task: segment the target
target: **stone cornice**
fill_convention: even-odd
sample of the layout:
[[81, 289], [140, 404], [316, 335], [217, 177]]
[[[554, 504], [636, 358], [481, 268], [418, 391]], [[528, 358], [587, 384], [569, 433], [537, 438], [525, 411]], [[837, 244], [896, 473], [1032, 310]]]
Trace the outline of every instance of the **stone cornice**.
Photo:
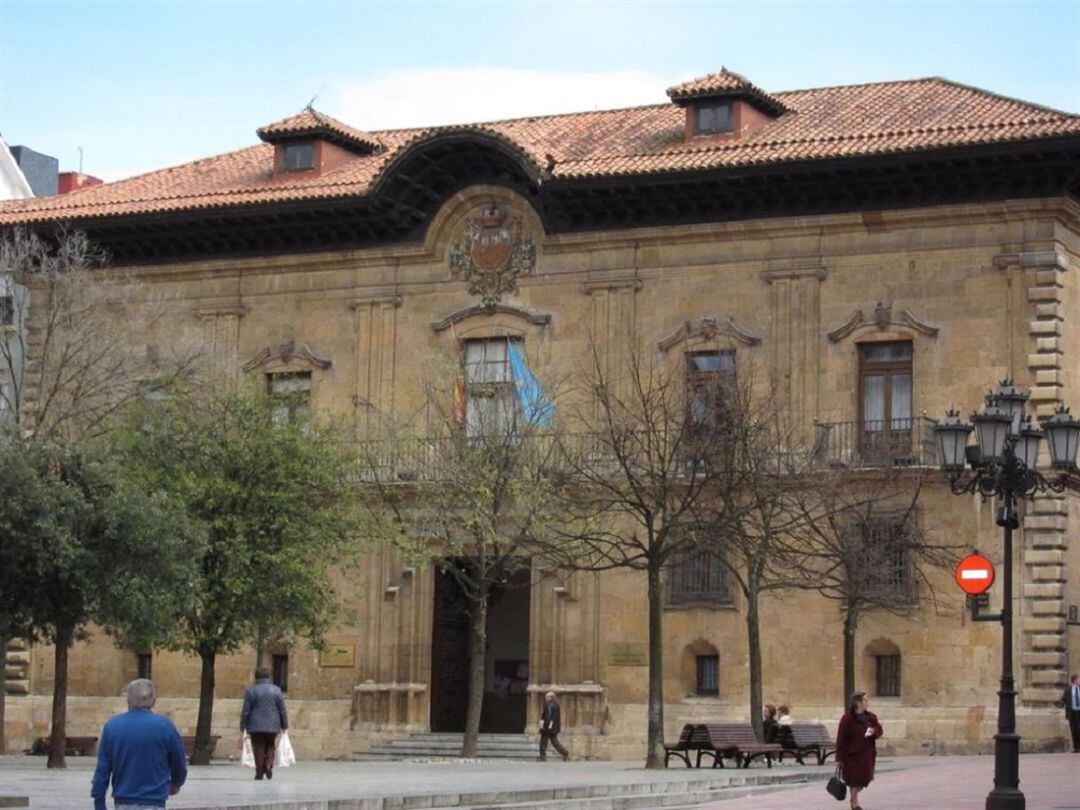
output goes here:
[[314, 369], [327, 369], [332, 365], [331, 360], [314, 349], [305, 341], [288, 340], [281, 343], [275, 347], [267, 346], [262, 349], [243, 365], [244, 371], [251, 371], [273, 363], [302, 366]]
[[493, 302], [488, 304], [477, 304], [454, 311], [442, 319], [431, 323], [431, 328], [436, 332], [441, 332], [466, 319], [479, 316], [498, 314], [508, 315], [522, 319], [533, 325], [545, 326], [551, 322], [551, 315], [546, 313], [538, 313], [520, 306], [498, 302]]
[[874, 309], [874, 315], [871, 320], [867, 320], [862, 309], [855, 309], [844, 323], [827, 333], [830, 342], [837, 343], [861, 327], [875, 327], [881, 330], [897, 326], [909, 328], [931, 337], [935, 337], [940, 333], [940, 328], [925, 321], [912, 313], [909, 308], [904, 308], [898, 318], [894, 319], [892, 315], [892, 307], [891, 303], [878, 302]]
[[701, 318], [695, 323], [688, 319], [668, 337], [658, 343], [658, 347], [661, 351], [666, 352], [679, 343], [692, 339], [698, 339], [708, 341], [714, 340], [718, 335], [724, 335], [748, 346], [754, 346], [762, 343], [762, 338], [738, 324], [732, 316], [722, 319], [715, 316], [706, 316]]

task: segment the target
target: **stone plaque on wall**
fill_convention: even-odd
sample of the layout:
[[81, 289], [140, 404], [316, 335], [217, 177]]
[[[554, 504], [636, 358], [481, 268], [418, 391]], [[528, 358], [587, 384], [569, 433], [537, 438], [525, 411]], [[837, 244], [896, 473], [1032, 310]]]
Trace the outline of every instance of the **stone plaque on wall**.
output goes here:
[[609, 645], [608, 663], [612, 666], [646, 666], [648, 661], [646, 644], [638, 642], [616, 642]]
[[351, 667], [355, 666], [356, 656], [356, 645], [349, 643], [344, 644], [328, 643], [325, 649], [320, 651], [319, 660], [320, 667]]

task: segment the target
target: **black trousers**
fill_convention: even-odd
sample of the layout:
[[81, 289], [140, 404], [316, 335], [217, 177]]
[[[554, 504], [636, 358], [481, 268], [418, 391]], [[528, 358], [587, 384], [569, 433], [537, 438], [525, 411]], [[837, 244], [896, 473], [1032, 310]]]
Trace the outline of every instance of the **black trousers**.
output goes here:
[[540, 739], [539, 755], [541, 760], [545, 760], [549, 741], [555, 749], [564, 759], [569, 757], [569, 751], [559, 742], [557, 735], [551, 735], [542, 733]]
[[1069, 726], [1071, 735], [1072, 749], [1075, 752], [1080, 752], [1080, 711], [1074, 711], [1069, 719]]
[[274, 761], [277, 732], [250, 732], [252, 746], [255, 762], [256, 778], [262, 777], [268, 769], [272, 768]]

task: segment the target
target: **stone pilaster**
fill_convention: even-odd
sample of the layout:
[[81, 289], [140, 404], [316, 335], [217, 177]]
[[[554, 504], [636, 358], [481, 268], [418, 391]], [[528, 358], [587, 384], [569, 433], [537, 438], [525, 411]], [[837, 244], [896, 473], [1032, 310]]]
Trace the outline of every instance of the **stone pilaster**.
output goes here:
[[625, 366], [630, 353], [636, 348], [633, 344], [636, 333], [636, 295], [642, 288], [642, 280], [635, 275], [627, 275], [624, 271], [622, 275], [591, 277], [582, 282], [581, 289], [584, 294], [591, 296], [593, 303], [592, 330], [603, 373], [608, 380], [616, 381], [622, 377], [621, 371]]
[[761, 277], [769, 286], [770, 324], [770, 342], [772, 361], [781, 395], [788, 400], [793, 427], [809, 432], [818, 413], [819, 398], [821, 325], [820, 320], [820, 286], [828, 274], [820, 257], [803, 258], [771, 261]]
[[239, 304], [202, 307], [196, 311], [202, 325], [204, 340], [211, 349], [213, 357], [223, 365], [230, 373], [239, 372], [239, 343], [240, 321], [247, 311], [247, 307]]
[[[1018, 571], [1020, 628], [1021, 701], [1029, 705], [1047, 705], [1057, 700], [1067, 680], [1067, 655], [1065, 590], [1067, 573], [1064, 564], [1069, 541], [1067, 530], [1069, 498], [1049, 493], [1037, 497], [1024, 516], [1021, 565]], [[1025, 292], [1027, 307], [1013, 313], [1013, 318], [1026, 320], [1026, 363], [1030, 388], [1029, 407], [1039, 419], [1049, 416], [1062, 401], [1065, 381], [1063, 330], [1064, 320], [1064, 275], [1067, 265], [1065, 258], [1053, 250], [1004, 254], [995, 258], [995, 265], [1012, 274], [1012, 286]]]
[[30, 673], [31, 655], [29, 646], [25, 641], [17, 639], [7, 641], [6, 649], [2, 651], [6, 676], [6, 694], [16, 696], [28, 695], [30, 691]]
[[393, 386], [396, 352], [396, 312], [402, 303], [402, 298], [394, 292], [354, 298], [349, 304], [355, 313], [355, 366], [353, 400], [357, 434], [371, 435], [380, 417], [385, 418], [390, 414], [393, 406]]

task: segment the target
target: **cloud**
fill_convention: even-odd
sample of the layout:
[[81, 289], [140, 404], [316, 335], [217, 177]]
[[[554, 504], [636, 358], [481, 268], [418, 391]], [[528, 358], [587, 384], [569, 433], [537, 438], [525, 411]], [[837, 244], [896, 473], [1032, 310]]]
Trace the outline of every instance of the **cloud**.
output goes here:
[[565, 72], [492, 68], [465, 68], [461, 69], [413, 69], [392, 71], [370, 80], [344, 83], [337, 89], [337, 105], [332, 114], [351, 125], [368, 130], [479, 122], [545, 114], [619, 108], [666, 101], [665, 88], [670, 83], [657, 74], [646, 71]]

